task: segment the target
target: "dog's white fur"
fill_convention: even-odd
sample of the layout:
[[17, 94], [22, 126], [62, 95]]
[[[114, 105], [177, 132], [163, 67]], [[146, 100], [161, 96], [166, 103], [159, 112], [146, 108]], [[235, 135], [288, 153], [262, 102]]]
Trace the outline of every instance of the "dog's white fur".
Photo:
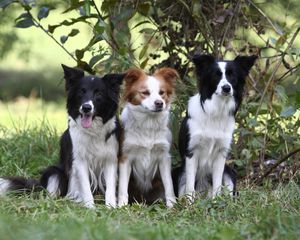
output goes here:
[[9, 180], [2, 178], [0, 178], [0, 195], [1, 197], [6, 195], [7, 192], [11, 185]]
[[[115, 129], [115, 117], [109, 120], [107, 123], [103, 124], [101, 117], [96, 117], [93, 121], [92, 127], [88, 129], [83, 128], [80, 123], [80, 117], [75, 121], [69, 116], [69, 128], [73, 149], [73, 161], [70, 176], [67, 197], [77, 202], [82, 202], [86, 207], [93, 208], [94, 206], [94, 201], [92, 192], [98, 187], [105, 193], [105, 203], [107, 206], [114, 207], [116, 206], [116, 185], [117, 179], [118, 151], [119, 145], [116, 139], [112, 137], [107, 140], [105, 139], [106, 135]], [[47, 191], [48, 190], [51, 195], [57, 195], [58, 188], [57, 179], [54, 177], [49, 179]], [[106, 188], [104, 191], [104, 186], [102, 177], [104, 177]]]
[[[188, 112], [190, 116], [188, 120], [188, 124], [190, 131], [190, 140], [189, 149], [193, 151], [193, 156], [186, 159], [186, 179], [181, 179], [179, 186], [179, 196], [185, 194], [192, 198], [195, 196], [195, 187], [197, 192], [202, 192], [206, 189], [209, 189], [208, 195], [213, 198], [219, 193], [221, 189], [223, 173], [227, 154], [232, 140], [232, 136], [235, 126], [235, 119], [233, 115], [228, 113], [234, 111], [235, 107], [235, 102], [233, 96], [233, 90], [231, 85], [226, 79], [223, 73], [223, 77], [219, 83], [216, 90], [211, 99], [207, 99], [203, 104], [203, 109], [200, 103], [200, 95], [198, 94], [190, 98], [188, 105]], [[222, 95], [222, 86], [227, 84], [232, 88], [228, 96]], [[227, 186], [230, 191], [233, 191], [233, 186], [230, 180], [224, 178], [224, 185]], [[226, 62], [218, 62], [219, 66], [222, 72], [225, 73]], [[207, 174], [212, 174], [212, 190], [207, 182]], [[199, 183], [195, 186], [196, 178]]]
[[[169, 153], [171, 142], [171, 133], [168, 127], [169, 117], [169, 106], [159, 94], [159, 83], [154, 77], [148, 76], [147, 82], [150, 95], [139, 105], [135, 105], [127, 103], [121, 115], [121, 119], [123, 124], [125, 136], [124, 135], [123, 153], [126, 158], [119, 163], [119, 180], [118, 205], [121, 206], [128, 204], [128, 185], [131, 172], [132, 172], [140, 188], [145, 191], [151, 189], [151, 182], [159, 169], [165, 191], [166, 205], [171, 208], [176, 201], [173, 188], [171, 173], [171, 158]], [[152, 112], [155, 108], [154, 104], [155, 100], [163, 101], [163, 111], [159, 112]]]

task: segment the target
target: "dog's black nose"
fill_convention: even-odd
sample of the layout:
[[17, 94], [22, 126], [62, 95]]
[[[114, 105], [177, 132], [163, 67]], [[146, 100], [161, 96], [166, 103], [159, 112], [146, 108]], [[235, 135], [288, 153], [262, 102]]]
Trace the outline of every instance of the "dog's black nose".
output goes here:
[[154, 102], [156, 109], [162, 109], [163, 107], [163, 101], [159, 100], [157, 100]]
[[83, 113], [87, 113], [91, 112], [92, 108], [93, 107], [89, 104], [86, 103], [82, 105], [82, 109]]
[[222, 86], [222, 91], [225, 93], [230, 93], [231, 89], [230, 85], [227, 84]]

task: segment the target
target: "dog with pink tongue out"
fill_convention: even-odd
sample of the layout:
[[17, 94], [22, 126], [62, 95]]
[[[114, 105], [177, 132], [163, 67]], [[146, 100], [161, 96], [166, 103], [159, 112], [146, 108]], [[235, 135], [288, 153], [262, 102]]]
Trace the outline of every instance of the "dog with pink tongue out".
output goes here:
[[0, 177], [0, 196], [11, 190], [30, 191], [35, 188], [40, 187], [46, 188], [51, 196], [65, 196], [90, 208], [94, 208], [94, 203], [93, 192], [98, 191], [103, 192], [105, 196], [105, 202], [108, 207], [116, 207], [116, 195], [117, 175], [120, 135], [121, 128], [116, 116], [119, 100], [120, 86], [125, 75], [123, 74], [107, 74], [102, 77], [96, 76], [85, 76], [83, 71], [75, 68], [72, 68], [62, 65], [64, 71], [65, 85], [67, 96], [68, 128], [63, 134], [60, 141], [60, 159], [57, 165], [48, 167], [43, 173], [40, 180], [27, 179], [20, 177]]

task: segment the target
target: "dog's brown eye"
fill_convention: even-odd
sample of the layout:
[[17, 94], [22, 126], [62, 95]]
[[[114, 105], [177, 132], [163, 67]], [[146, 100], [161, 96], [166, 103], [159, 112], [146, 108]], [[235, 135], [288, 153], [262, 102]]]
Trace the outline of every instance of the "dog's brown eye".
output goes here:
[[149, 96], [150, 94], [151, 93], [147, 90], [143, 91], [141, 93], [146, 96]]
[[102, 95], [101, 91], [97, 89], [97, 90], [94, 91], [94, 95], [97, 96], [102, 96]]
[[164, 95], [165, 93], [165, 91], [161, 90], [159, 91], [159, 95]]
[[218, 77], [222, 77], [222, 73], [219, 69], [216, 73], [216, 74]]

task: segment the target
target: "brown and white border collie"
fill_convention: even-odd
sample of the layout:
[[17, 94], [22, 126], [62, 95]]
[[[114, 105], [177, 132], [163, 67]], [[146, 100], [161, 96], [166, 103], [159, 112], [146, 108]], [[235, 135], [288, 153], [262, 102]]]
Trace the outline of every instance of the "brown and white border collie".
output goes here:
[[[128, 198], [131, 201], [144, 201], [147, 203], [151, 203], [161, 198], [165, 199], [167, 207], [172, 207], [176, 201], [174, 193], [173, 184], [171, 176], [171, 158], [169, 152], [172, 138], [171, 133], [168, 127], [170, 106], [174, 90], [175, 81], [178, 76], [177, 72], [171, 68], [160, 68], [152, 76], [146, 75], [141, 69], [130, 69], [125, 77], [125, 90], [124, 97], [126, 104], [124, 110], [122, 111], [121, 118], [124, 129], [123, 156], [119, 163], [119, 176], [118, 205], [123, 206], [128, 204]], [[158, 185], [162, 191], [154, 190]]]

